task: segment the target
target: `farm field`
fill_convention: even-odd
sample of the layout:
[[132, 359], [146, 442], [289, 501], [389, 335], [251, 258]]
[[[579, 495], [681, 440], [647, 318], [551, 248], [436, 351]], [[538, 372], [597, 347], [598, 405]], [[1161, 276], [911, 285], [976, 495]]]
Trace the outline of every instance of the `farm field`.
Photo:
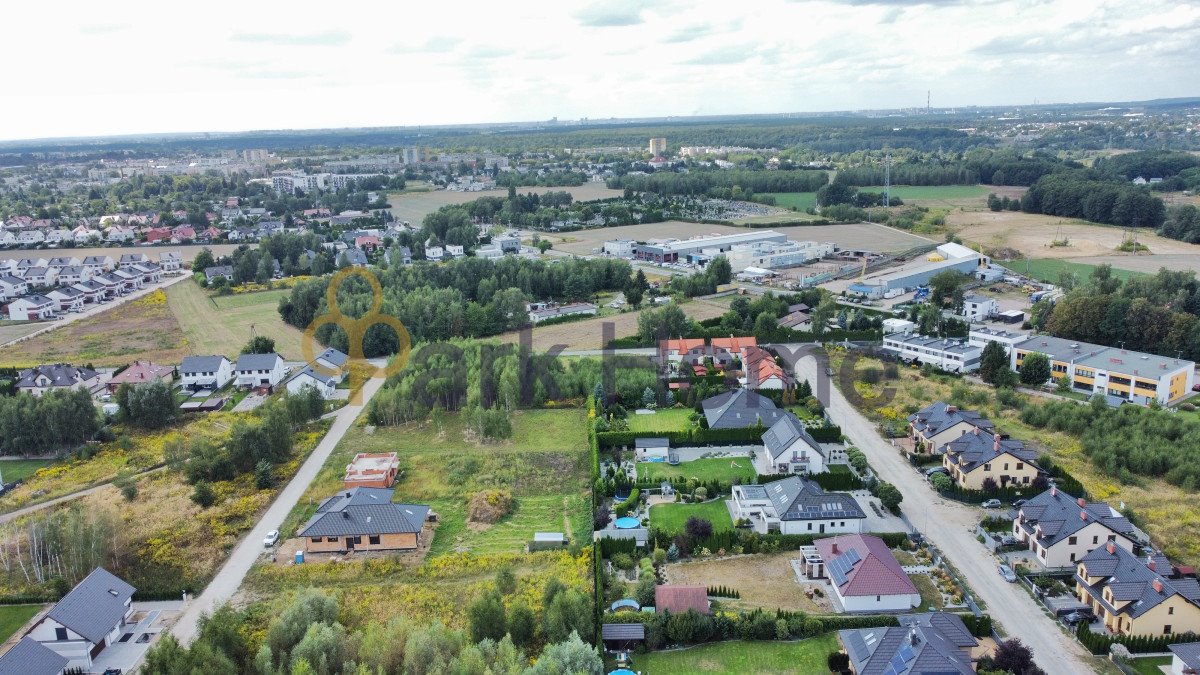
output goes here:
[[[745, 233], [746, 228], [732, 226], [671, 221], [658, 223], [601, 228], [549, 235], [555, 250], [582, 255], [590, 255], [593, 249], [600, 249], [604, 241], [621, 238], [644, 241], [650, 238], [685, 238], [714, 234], [719, 235]], [[806, 225], [771, 228], [787, 235], [791, 240], [804, 241], [833, 242], [846, 249], [866, 249], [885, 252], [906, 250], [933, 241], [921, 236], [871, 223], [852, 223], [835, 225]], [[795, 219], [789, 214], [788, 219]]]
[[751, 482], [758, 476], [750, 457], [716, 458], [698, 459], [673, 466], [664, 462], [642, 462], [637, 464], [639, 477], [654, 480], [667, 480], [679, 478], [694, 479], [701, 481], [717, 480], [728, 482], [735, 478], [740, 478], [743, 483]]
[[709, 520], [712, 524], [714, 532], [729, 530], [733, 529], [733, 524], [723, 498], [711, 502], [696, 504], [672, 503], [654, 505], [650, 507], [650, 527], [656, 527], [673, 534], [683, 533], [686, 522], [690, 516]]
[[670, 408], [656, 411], [653, 415], [630, 413], [627, 417], [630, 432], [655, 432], [682, 431], [693, 425], [688, 417], [695, 411], [689, 408]]
[[[507, 197], [507, 188], [477, 192], [466, 192], [442, 190], [436, 190], [416, 192], [393, 192], [388, 194], [388, 201], [391, 205], [391, 212], [399, 221], [408, 221], [414, 226], [420, 226], [425, 216], [436, 211], [443, 206], [454, 204], [462, 204], [484, 197]], [[609, 189], [602, 183], [585, 183], [577, 187], [529, 187], [517, 188], [518, 194], [523, 194], [567, 191], [571, 193], [575, 201], [590, 201], [622, 196], [624, 191]]]
[[0, 606], [0, 642], [6, 640], [31, 619], [42, 609], [41, 605], [30, 604], [26, 605], [10, 605]]
[[731, 641], [702, 645], [681, 650], [652, 652], [635, 656], [635, 669], [645, 675], [701, 675], [714, 673], [748, 675], [828, 675], [827, 658], [829, 654], [840, 649], [834, 632], [820, 636], [800, 641], [770, 642], [756, 642], [751, 645], [741, 641]]
[[[1005, 264], [1008, 268], [1036, 279], [1056, 284], [1061, 270], [1068, 270], [1076, 274], [1081, 282], [1087, 279], [1096, 266], [1079, 262], [1075, 259], [1043, 259], [1038, 259], [1015, 261]], [[1126, 269], [1113, 268], [1113, 276], [1125, 280], [1143, 274]]]
[[[161, 363], [177, 363], [192, 351], [179, 323], [168, 307], [166, 294], [160, 290], [150, 294], [48, 332], [37, 338], [0, 348], [0, 362], [17, 367], [27, 367], [41, 363], [89, 363], [99, 367], [124, 365], [136, 359], [146, 359]], [[194, 284], [183, 282], [171, 288]]]
[[[623, 312], [615, 315], [601, 316], [532, 329], [532, 346], [535, 351], [544, 352], [558, 346], [568, 350], [597, 350], [603, 347], [602, 327], [606, 321], [614, 323], [614, 337], [618, 338], [637, 334], [637, 321], [639, 313], [648, 309], [644, 307], [640, 310]], [[706, 300], [694, 298], [680, 305], [686, 315], [698, 321], [720, 316], [728, 310], [728, 306]], [[496, 336], [499, 341], [505, 343], [518, 343], [521, 334], [515, 331]]]
[[279, 298], [290, 291], [278, 290], [210, 297], [208, 293], [193, 281], [183, 281], [170, 287], [167, 292], [167, 304], [186, 337], [186, 354], [221, 354], [234, 358], [253, 334], [275, 338], [277, 351], [286, 359], [299, 361], [302, 357], [302, 331], [284, 323], [277, 311]]
[[717, 600], [723, 609], [739, 611], [751, 611], [755, 609], [801, 611], [811, 614], [826, 613], [832, 611], [828, 599], [822, 599], [819, 603], [807, 597], [802, 586], [798, 583], [790, 561], [798, 555], [795, 551], [783, 551], [778, 553], [743, 555], [671, 564], [667, 566], [668, 583], [710, 586], [723, 586], [735, 589], [741, 594], [740, 598], [721, 598]]

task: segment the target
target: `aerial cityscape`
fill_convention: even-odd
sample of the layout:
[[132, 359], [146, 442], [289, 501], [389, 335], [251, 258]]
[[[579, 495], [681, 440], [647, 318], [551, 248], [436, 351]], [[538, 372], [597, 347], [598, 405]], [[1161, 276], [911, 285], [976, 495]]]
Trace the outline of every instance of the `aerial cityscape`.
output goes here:
[[[420, 7], [215, 7], [183, 9], [20, 6], [9, 52], [39, 55], [13, 73], [0, 153], [0, 675], [288, 675], [1041, 674], [1200, 673], [1200, 94], [1200, 9], [1193, 5], [827, 0], [696, 6], [615, 2]], [[128, 57], [122, 84], [79, 68], [105, 52]], [[68, 38], [47, 53], [31, 39], [51, 28]]]

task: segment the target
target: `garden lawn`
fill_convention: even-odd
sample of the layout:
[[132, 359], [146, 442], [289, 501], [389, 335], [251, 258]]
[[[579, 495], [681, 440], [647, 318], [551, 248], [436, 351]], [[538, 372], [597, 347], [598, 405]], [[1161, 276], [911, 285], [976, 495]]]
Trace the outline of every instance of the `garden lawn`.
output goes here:
[[627, 419], [630, 432], [647, 433], [657, 433], [673, 431], [685, 431], [694, 425], [688, 418], [694, 411], [689, 408], [673, 408], [660, 410], [650, 415], [629, 412]]
[[[1031, 259], [1015, 261], [1008, 263], [1010, 268], [1017, 272], [1025, 274], [1035, 279], [1051, 283], [1057, 283], [1061, 271], [1073, 272], [1081, 282], [1087, 280], [1096, 266], [1062, 259]], [[1143, 273], [1113, 267], [1112, 276], [1127, 282], [1131, 278], [1147, 276]]]
[[52, 465], [57, 460], [49, 459], [19, 459], [15, 460], [4, 460], [0, 461], [0, 477], [5, 482], [11, 482], [24, 479], [31, 475], [39, 469]]
[[731, 483], [733, 478], [740, 478], [743, 483], [752, 482], [757, 476], [751, 457], [726, 457], [699, 459], [673, 466], [665, 462], [642, 462], [637, 465], [639, 478], [654, 480], [670, 480], [676, 478], [695, 479], [701, 481], [718, 480]]
[[1172, 656], [1151, 656], [1131, 659], [1125, 663], [1140, 675], [1162, 675], [1163, 671], [1160, 666], [1170, 666], [1172, 662]]
[[0, 606], [0, 641], [5, 641], [41, 610], [42, 606], [33, 604], [25, 605], [6, 605]]
[[773, 642], [758, 642], [730, 641], [703, 645], [676, 651], [659, 651], [635, 656], [633, 669], [647, 675], [683, 675], [713, 673], [723, 673], [745, 675], [757, 674], [828, 675], [827, 659], [829, 654], [839, 650], [836, 637], [832, 632], [821, 636], [800, 641]]
[[681, 534], [689, 517], [694, 516], [708, 520], [712, 523], [714, 532], [733, 529], [733, 524], [723, 498], [715, 501], [701, 504], [656, 504], [650, 508], [650, 526], [656, 527], [673, 534]]
[[816, 192], [794, 192], [792, 193], [761, 193], [760, 196], [765, 196], [774, 197], [776, 206], [802, 211], [815, 207], [816, 203]]

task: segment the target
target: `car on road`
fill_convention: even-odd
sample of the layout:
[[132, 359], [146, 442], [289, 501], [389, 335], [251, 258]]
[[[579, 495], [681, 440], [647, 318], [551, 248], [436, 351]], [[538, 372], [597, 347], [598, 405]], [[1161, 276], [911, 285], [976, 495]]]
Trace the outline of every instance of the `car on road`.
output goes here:
[[982, 502], [981, 506], [986, 509], [998, 508], [1002, 505], [999, 499], [989, 499]]
[[1001, 577], [1006, 581], [1010, 583], [1014, 583], [1017, 581], [1017, 577], [1011, 568], [1006, 565], [999, 565], [998, 570]]
[[279, 533], [277, 530], [273, 530], [268, 533], [264, 539], [264, 547], [269, 548], [273, 546], [278, 542], [279, 537]]
[[1069, 613], [1062, 617], [1062, 621], [1067, 625], [1073, 627], [1080, 623], [1091, 623], [1095, 617], [1091, 609], [1081, 609]]

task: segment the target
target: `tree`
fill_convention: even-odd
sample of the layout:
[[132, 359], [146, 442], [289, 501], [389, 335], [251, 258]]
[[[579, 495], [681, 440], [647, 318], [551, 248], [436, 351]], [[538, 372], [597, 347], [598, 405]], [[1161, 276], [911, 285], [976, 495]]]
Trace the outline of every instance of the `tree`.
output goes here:
[[1038, 675], [1043, 672], [1034, 663], [1032, 650], [1021, 642], [1020, 638], [1011, 638], [1000, 643], [995, 650], [992, 660], [996, 669], [1018, 675]]
[[274, 339], [267, 336], [260, 335], [256, 335], [243, 347], [241, 353], [246, 354], [267, 354], [274, 353], [276, 348]]
[[546, 251], [551, 249], [553, 245], [552, 242], [547, 239], [540, 239], [536, 245], [539, 251], [539, 253], [544, 254]]
[[759, 313], [755, 319], [753, 331], [758, 340], [763, 341], [768, 341], [778, 328], [777, 317], [768, 312], [764, 311]]
[[208, 247], [204, 247], [194, 258], [192, 266], [192, 271], [202, 273], [206, 268], [216, 266], [216, 261], [212, 252]]
[[178, 409], [169, 384], [161, 380], [153, 381], [136, 385], [122, 384], [118, 389], [116, 397], [122, 418], [137, 427], [145, 429], [156, 429], [161, 428], [175, 421], [178, 416]]
[[645, 344], [656, 344], [658, 340], [677, 337], [690, 331], [692, 323], [677, 304], [672, 302], [658, 309], [647, 309], [638, 316], [639, 337]]
[[643, 407], [648, 408], [654, 405], [656, 401], [655, 391], [650, 387], [646, 387], [643, 391], [641, 399]]
[[132, 473], [127, 470], [122, 470], [113, 481], [114, 486], [121, 492], [126, 501], [134, 501], [138, 494], [138, 488], [136, 482]]
[[935, 473], [930, 479], [930, 483], [936, 491], [941, 492], [951, 489], [953, 486], [953, 480], [947, 475], [943, 473]]
[[193, 492], [190, 499], [204, 510], [210, 507], [216, 502], [216, 495], [211, 485], [205, 481], [200, 481], [195, 484]]
[[997, 377], [1001, 372], [1009, 369], [1010, 360], [1007, 350], [1001, 343], [992, 341], [984, 347], [980, 358], [979, 375], [984, 382], [991, 384], [996, 384]]
[[257, 490], [268, 489], [273, 486], [274, 482], [273, 470], [274, 466], [269, 460], [263, 459], [258, 462], [255, 466], [255, 482]]
[[1020, 370], [1020, 383], [1030, 386], [1040, 386], [1051, 378], [1051, 369], [1049, 359], [1045, 354], [1038, 352], [1030, 352], [1024, 358]]
[[880, 482], [876, 488], [875, 496], [880, 499], [882, 505], [894, 513], [896, 512], [903, 498], [899, 490], [893, 484], [886, 482]]
[[956, 290], [966, 281], [966, 277], [962, 273], [952, 270], [946, 270], [935, 275], [929, 280], [930, 294], [930, 303], [941, 308], [946, 300], [951, 298]]
[[568, 638], [550, 645], [542, 652], [535, 665], [525, 671], [525, 675], [557, 675], [567, 673], [574, 675], [601, 675], [604, 671], [604, 664], [596, 648], [584, 641], [578, 633], [572, 632]]
[[480, 596], [467, 607], [467, 614], [471, 639], [476, 642], [486, 639], [499, 640], [507, 633], [504, 603], [498, 591], [491, 591]]
[[705, 539], [711, 536], [713, 531], [712, 521], [694, 516], [690, 516], [685, 523], [685, 532], [694, 540]]
[[274, 274], [274, 270], [273, 259], [267, 255], [263, 255], [260, 259], [255, 274], [255, 280], [257, 283], [264, 284], [271, 280]]
[[548, 641], [560, 642], [568, 638], [572, 632], [578, 632], [589, 641], [593, 638], [595, 629], [593, 625], [593, 605], [590, 597], [575, 589], [569, 589], [557, 592], [543, 610], [543, 633]]
[[828, 323], [836, 314], [838, 310], [838, 305], [831, 297], [826, 296], [811, 313], [812, 334], [819, 339], [828, 329]]
[[981, 486], [984, 493], [990, 494], [994, 494], [999, 488], [997, 481], [991, 476], [986, 476], [982, 482]]
[[653, 606], [655, 602], [656, 585], [656, 581], [653, 575], [643, 575], [638, 581], [635, 590], [634, 596], [638, 603], [643, 606]]
[[530, 645], [534, 637], [536, 627], [534, 613], [523, 602], [514, 605], [508, 613], [507, 622], [508, 634], [515, 645], [523, 648]]

